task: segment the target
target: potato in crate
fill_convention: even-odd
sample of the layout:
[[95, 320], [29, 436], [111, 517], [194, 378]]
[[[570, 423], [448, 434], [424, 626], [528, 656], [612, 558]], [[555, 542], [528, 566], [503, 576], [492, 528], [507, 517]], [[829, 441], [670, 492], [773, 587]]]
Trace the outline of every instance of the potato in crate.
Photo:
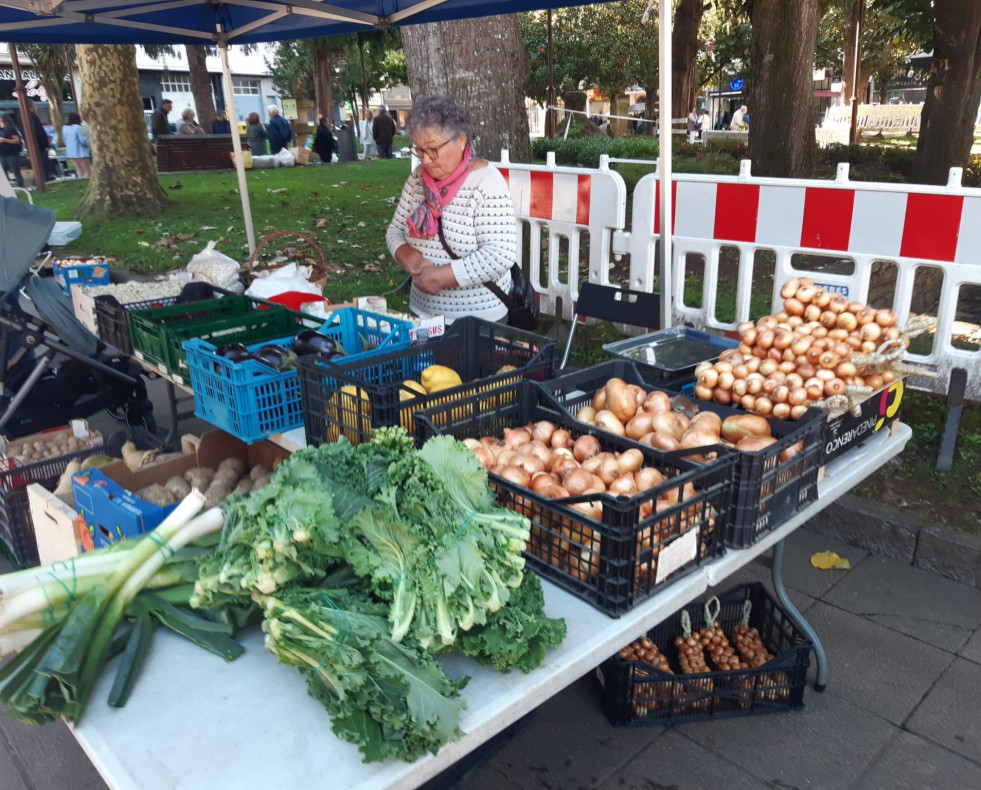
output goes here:
[[[722, 530], [731, 501], [735, 454], [722, 448], [666, 454], [577, 423], [556, 408], [547, 393], [535, 382], [521, 381], [424, 410], [415, 415], [419, 443], [435, 434], [448, 434], [468, 444], [485, 467], [501, 504], [529, 517], [532, 535], [525, 554], [536, 571], [610, 615], [619, 616], [662, 585], [722, 552]], [[692, 455], [715, 454], [711, 463], [694, 461]]]
[[784, 711], [803, 707], [803, 693], [813, 645], [760, 582], [737, 586], [713, 601], [689, 605], [617, 653], [597, 668], [603, 707], [612, 725], [660, 724]]
[[469, 317], [456, 321], [441, 337], [397, 351], [373, 355], [368, 359], [340, 365], [312, 357], [302, 359], [297, 363], [301, 384], [305, 432], [308, 445], [317, 445], [343, 436], [355, 444], [367, 441], [373, 428], [399, 426], [413, 432], [413, 413], [430, 406], [447, 403], [525, 377], [543, 380], [554, 374], [555, 342], [547, 338], [499, 324]]

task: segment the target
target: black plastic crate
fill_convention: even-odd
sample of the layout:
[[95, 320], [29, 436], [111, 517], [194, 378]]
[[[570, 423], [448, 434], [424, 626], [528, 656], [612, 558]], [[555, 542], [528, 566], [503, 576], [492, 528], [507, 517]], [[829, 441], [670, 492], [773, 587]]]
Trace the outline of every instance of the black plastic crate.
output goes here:
[[682, 635], [681, 612], [688, 612], [693, 633], [706, 624], [703, 603], [692, 603], [646, 634], [667, 659], [674, 675], [645, 662], [626, 660], [618, 654], [605, 661], [597, 670], [604, 710], [613, 725], [662, 724], [780, 712], [804, 707], [803, 696], [813, 646], [782, 607], [772, 598], [760, 582], [736, 586], [720, 597], [721, 611], [716, 619], [731, 642], [732, 628], [743, 622], [745, 602], [750, 603], [749, 626], [757, 629], [764, 646], [775, 658], [757, 668], [721, 671], [685, 675], [681, 673], [674, 640]]
[[39, 561], [35, 531], [28, 500], [27, 485], [37, 483], [50, 490], [54, 489], [70, 462], [101, 454], [117, 457], [121, 457], [121, 447], [125, 441], [132, 440], [139, 449], [162, 448], [162, 441], [142, 428], [131, 428], [115, 433], [100, 446], [0, 472], [0, 540], [6, 547], [16, 566], [25, 567], [37, 565]]
[[[526, 331], [471, 317], [456, 320], [442, 337], [398, 351], [374, 355], [369, 359], [348, 364], [339, 359], [337, 365], [308, 355], [298, 361], [306, 440], [309, 446], [344, 437], [356, 444], [367, 441], [373, 428], [399, 425], [413, 432], [413, 414], [418, 410], [452, 401], [511, 382], [527, 378], [543, 381], [555, 374], [555, 341]], [[451, 368], [459, 374], [463, 384], [428, 395], [406, 387], [404, 381], [417, 380], [424, 369], [435, 363]]]
[[166, 297], [150, 300], [122, 303], [110, 295], [101, 295], [93, 297], [99, 339], [127, 354], [132, 354], [133, 349], [128, 320], [127, 312], [146, 310], [161, 307], [169, 307], [176, 303], [177, 296]]
[[[820, 409], [810, 409], [801, 419], [794, 421], [769, 420], [776, 443], [759, 452], [740, 452], [736, 470], [737, 493], [730, 521], [726, 526], [725, 545], [737, 548], [748, 547], [784, 522], [807, 504], [817, 500], [817, 487], [827, 413]], [[604, 363], [550, 380], [543, 385], [554, 397], [558, 405], [571, 415], [590, 403], [595, 392], [611, 378], [617, 377], [648, 390], [662, 389], [672, 396], [676, 395], [662, 381], [646, 378], [632, 362], [618, 360]], [[724, 419], [730, 415], [747, 413], [740, 409], [704, 401], [693, 401], [699, 409], [713, 411]], [[800, 442], [800, 451], [793, 457], [781, 463], [780, 455]]]
[[[504, 430], [546, 419], [578, 436], [588, 433], [597, 437], [603, 450], [621, 452], [638, 446], [645, 457], [645, 466], [655, 466], [668, 478], [664, 483], [629, 498], [603, 493], [554, 500], [491, 473], [488, 477], [500, 504], [529, 517], [532, 536], [525, 553], [534, 570], [616, 618], [661, 586], [722, 553], [722, 533], [733, 491], [735, 453], [725, 453], [713, 462], [700, 465], [687, 457], [701, 451], [683, 451], [667, 454], [581, 424], [551, 406], [549, 395], [535, 382], [522, 381], [415, 413], [418, 442], [443, 433], [459, 439], [501, 436]], [[602, 505], [598, 518], [575, 508]]]

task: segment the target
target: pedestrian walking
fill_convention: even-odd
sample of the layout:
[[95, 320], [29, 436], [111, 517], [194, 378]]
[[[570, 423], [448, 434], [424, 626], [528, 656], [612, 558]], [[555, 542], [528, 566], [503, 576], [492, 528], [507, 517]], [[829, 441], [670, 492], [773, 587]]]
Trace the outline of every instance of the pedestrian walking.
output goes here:
[[91, 152], [90, 143], [87, 132], [78, 113], [69, 113], [68, 122], [62, 129], [62, 136], [65, 144], [67, 157], [72, 161], [77, 178], [89, 178], [91, 174]]
[[377, 117], [372, 121], [372, 136], [377, 146], [380, 158], [393, 159], [392, 145], [397, 129], [395, 122], [389, 114], [384, 106], [382, 106]]
[[259, 114], [256, 112], [251, 112], [247, 118], [246, 133], [248, 146], [253, 156], [260, 156], [268, 154], [268, 134], [265, 126], [261, 123]]
[[25, 184], [21, 171], [21, 152], [24, 146], [23, 138], [11, 114], [0, 116], [0, 163], [5, 173], [13, 175], [18, 187], [24, 188]]
[[363, 147], [363, 159], [366, 160], [372, 157], [378, 157], [378, 149], [373, 134], [372, 128], [374, 116], [370, 109], [366, 111], [365, 117], [360, 123], [360, 127], [361, 139]]
[[293, 137], [289, 124], [281, 115], [278, 107], [271, 105], [266, 109], [269, 116], [269, 121], [267, 129], [270, 154], [275, 155], [279, 153], [282, 149], [287, 148], [292, 141]]
[[[52, 160], [49, 154], [49, 150], [52, 146], [52, 142], [42, 121], [36, 113], [33, 102], [27, 102], [30, 126], [35, 138], [42, 167], [42, 176], [45, 181], [51, 181], [55, 178], [54, 171], [56, 160]], [[22, 128], [28, 127], [25, 122]]]

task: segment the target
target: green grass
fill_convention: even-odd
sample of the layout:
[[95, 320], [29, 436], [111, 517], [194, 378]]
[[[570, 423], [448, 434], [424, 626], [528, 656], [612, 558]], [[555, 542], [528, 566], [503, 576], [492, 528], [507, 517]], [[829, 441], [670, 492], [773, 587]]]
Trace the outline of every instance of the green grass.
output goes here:
[[[247, 178], [257, 240], [276, 230], [294, 230], [312, 238], [323, 253], [330, 269], [325, 294], [334, 301], [344, 301], [354, 296], [385, 292], [402, 282], [401, 271], [387, 252], [383, 236], [410, 166], [406, 159], [336, 165], [247, 171]], [[106, 255], [116, 259], [118, 267], [144, 273], [158, 273], [183, 266], [210, 240], [218, 241], [217, 249], [244, 263], [249, 259], [236, 175], [232, 170], [213, 173], [161, 174], [160, 181], [172, 202], [163, 215], [155, 219], [121, 219], [99, 223], [83, 220], [83, 235], [75, 242], [58, 250], [65, 255]], [[48, 193], [35, 194], [35, 203], [55, 209], [59, 220], [76, 219], [75, 212], [85, 188], [85, 182], [64, 181], [53, 185]], [[309, 248], [305, 243], [278, 239], [268, 248], [272, 254], [290, 245], [304, 256]]]

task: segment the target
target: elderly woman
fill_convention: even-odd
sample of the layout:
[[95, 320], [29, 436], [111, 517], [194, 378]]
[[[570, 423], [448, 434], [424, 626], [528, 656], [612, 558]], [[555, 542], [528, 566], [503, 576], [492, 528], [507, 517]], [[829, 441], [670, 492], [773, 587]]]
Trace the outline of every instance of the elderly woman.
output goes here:
[[257, 112], [253, 112], [248, 115], [246, 130], [248, 145], [251, 152], [254, 156], [268, 155], [268, 147], [267, 142], [268, 136], [266, 128], [260, 121], [260, 117]]
[[491, 281], [507, 294], [512, 288], [510, 268], [517, 260], [517, 230], [515, 212], [507, 184], [499, 171], [484, 159], [477, 157], [471, 142], [470, 116], [448, 98], [434, 97], [416, 102], [405, 128], [413, 143], [412, 150], [421, 163], [408, 178], [386, 235], [387, 246], [399, 265], [412, 277], [410, 309], [421, 317], [442, 314], [450, 321], [470, 314], [493, 322], [507, 317], [507, 307], [485, 284]]
[[194, 114], [194, 110], [190, 108], [186, 108], [182, 113], [182, 119], [177, 125], [176, 131], [178, 135], [205, 134], [205, 130], [195, 121]]

